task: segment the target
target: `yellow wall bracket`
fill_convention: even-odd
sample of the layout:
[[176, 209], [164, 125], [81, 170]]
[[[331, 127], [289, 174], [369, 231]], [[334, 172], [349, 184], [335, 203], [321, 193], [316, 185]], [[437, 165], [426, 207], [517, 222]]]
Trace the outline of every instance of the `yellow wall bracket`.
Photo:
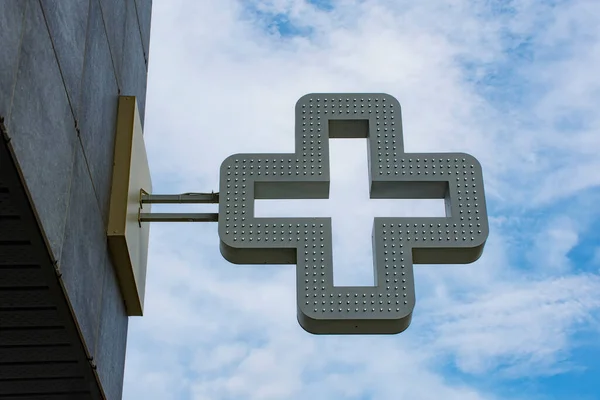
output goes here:
[[143, 206], [149, 212], [150, 205], [142, 205], [141, 196], [146, 193], [152, 193], [152, 186], [148, 161], [142, 133], [142, 128], [138, 110], [136, 98], [132, 96], [119, 96], [118, 110], [109, 218], [107, 232], [108, 244], [113, 263], [115, 267], [128, 315], [133, 316], [143, 316], [143, 308], [145, 291], [149, 236], [149, 224], [140, 224], [140, 213]]

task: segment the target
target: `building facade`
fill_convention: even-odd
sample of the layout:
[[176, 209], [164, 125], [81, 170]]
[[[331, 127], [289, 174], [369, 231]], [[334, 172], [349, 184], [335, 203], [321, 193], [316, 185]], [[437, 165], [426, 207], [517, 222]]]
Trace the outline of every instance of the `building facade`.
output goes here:
[[118, 99], [120, 95], [136, 96], [142, 122], [144, 118], [152, 0], [0, 0], [0, 41], [3, 52], [0, 62], [0, 117], [2, 121], [2, 138], [0, 142], [0, 399], [121, 399], [122, 392], [128, 321], [122, 295], [107, 245], [106, 228], [108, 218]]

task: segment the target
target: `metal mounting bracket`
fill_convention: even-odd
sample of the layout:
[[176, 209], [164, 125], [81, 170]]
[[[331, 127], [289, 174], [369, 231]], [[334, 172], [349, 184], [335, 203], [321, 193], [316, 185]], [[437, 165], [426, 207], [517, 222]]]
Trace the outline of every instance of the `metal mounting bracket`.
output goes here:
[[174, 195], [164, 194], [150, 194], [142, 189], [140, 191], [140, 209], [138, 215], [138, 222], [141, 226], [142, 222], [218, 222], [218, 213], [142, 213], [143, 204], [219, 204], [219, 193], [212, 192], [210, 193], [193, 193], [193, 192]]

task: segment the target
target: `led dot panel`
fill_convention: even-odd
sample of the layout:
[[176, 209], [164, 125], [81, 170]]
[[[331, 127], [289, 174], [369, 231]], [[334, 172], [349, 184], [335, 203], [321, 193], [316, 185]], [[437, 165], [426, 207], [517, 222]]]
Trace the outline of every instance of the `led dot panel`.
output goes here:
[[[221, 253], [228, 261], [239, 264], [297, 264], [297, 320], [306, 331], [318, 334], [382, 334], [399, 333], [409, 326], [415, 302], [413, 263], [439, 264], [470, 263], [480, 258], [488, 233], [488, 226], [481, 167], [473, 156], [462, 153], [404, 153], [400, 105], [396, 99], [386, 94], [363, 94], [311, 94], [303, 96], [296, 104], [295, 154], [238, 154], [230, 156], [222, 163], [220, 173], [219, 233]], [[331, 218], [254, 218], [254, 199], [300, 199], [329, 198], [329, 138], [368, 138], [370, 193], [371, 198], [444, 198], [446, 203], [446, 217], [374, 218], [372, 242], [376, 287], [341, 287], [333, 285]], [[348, 209], [348, 218], [352, 218], [352, 210]]]

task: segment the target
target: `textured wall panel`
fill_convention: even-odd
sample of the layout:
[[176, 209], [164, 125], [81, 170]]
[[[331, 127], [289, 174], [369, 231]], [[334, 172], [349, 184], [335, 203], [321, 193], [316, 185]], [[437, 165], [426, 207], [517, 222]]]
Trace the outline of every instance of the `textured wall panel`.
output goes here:
[[86, 33], [88, 22], [88, 13], [90, 0], [41, 0], [45, 18], [52, 40], [73, 110], [77, 116], [83, 65]]
[[[296, 105], [296, 151], [292, 154], [240, 154], [229, 157], [222, 163], [219, 214], [219, 231], [222, 255], [234, 263], [297, 263], [297, 285], [298, 319], [303, 328], [312, 333], [399, 333], [408, 327], [415, 304], [413, 263], [466, 263], [475, 261], [481, 255], [488, 231], [481, 167], [474, 157], [461, 153], [436, 153], [420, 154], [404, 152], [400, 105], [393, 97], [383, 94], [311, 94], [301, 98]], [[327, 198], [329, 194], [329, 138], [368, 138], [370, 189], [370, 198], [445, 198], [447, 214], [445, 218], [375, 218], [373, 226], [373, 246], [375, 287], [338, 287], [333, 284], [331, 218], [254, 218], [254, 199]]]
[[[107, 254], [105, 224], [107, 220], [109, 191], [111, 181], [116, 113], [119, 87], [139, 97], [142, 109], [145, 96], [147, 51], [150, 21], [150, 2], [129, 0], [11, 0], [0, 2], [0, 38], [4, 52], [0, 64], [0, 116], [7, 117], [8, 136], [40, 220], [43, 234], [52, 248], [49, 255], [24, 193], [11, 157], [2, 157], [0, 177], [0, 371], [3, 398], [76, 399], [99, 399], [98, 387], [75, 325], [79, 326], [87, 350], [92, 353], [99, 377], [104, 386], [109, 400], [121, 398], [128, 321], [119, 288]], [[58, 263], [67, 298], [75, 314], [73, 318], [55, 272], [54, 259]], [[18, 364], [19, 368], [5, 368], [7, 362]], [[77, 118], [80, 138], [75, 127], [74, 112]], [[12, 173], [6, 175], [8, 158]], [[44, 375], [53, 379], [35, 379]], [[61, 369], [68, 364], [74, 369]]]
[[25, 10], [28, 2], [24, 0], [18, 1], [9, 1], [5, 0], [0, 2], [0, 43], [2, 43], [2, 57], [0, 57], [0, 116], [9, 117], [9, 110], [16, 77], [16, 71]]
[[128, 3], [124, 42], [123, 57], [120, 75], [121, 79], [120, 84], [121, 94], [127, 96], [136, 96], [140, 115], [143, 127], [145, 112], [146, 84], [147, 78], [145, 61], [141, 35], [135, 8], [135, 3], [132, 1]]
[[66, 93], [39, 2], [31, 2], [28, 7], [12, 110], [9, 126], [12, 142], [44, 230], [55, 257], [59, 256], [62, 245], [70, 185], [75, 142], [77, 138], [72, 115]]
[[86, 54], [81, 100], [80, 123], [80, 131], [81, 139], [104, 222], [107, 223], [110, 192], [118, 99], [118, 87], [106, 33], [98, 0], [92, 0], [90, 4], [90, 15], [87, 35]]
[[107, 261], [102, 300], [102, 308], [97, 349], [95, 357], [98, 365], [98, 371], [103, 387], [108, 399], [113, 400], [121, 399], [123, 386], [123, 378], [127, 337], [128, 319], [124, 303], [122, 299], [117, 278], [109, 257]]
[[123, 57], [123, 44], [125, 33], [125, 23], [129, 1], [119, 0], [92, 0], [95, 1], [99, 1], [100, 3], [104, 24], [108, 37], [109, 45], [114, 67], [118, 77], [119, 86], [120, 88], [122, 79], [120, 74]]
[[146, 61], [146, 65], [148, 62], [149, 49], [150, 39], [151, 24], [152, 4], [152, 0], [135, 0], [136, 9], [140, 28], [143, 47], [144, 52]]
[[79, 146], [74, 165], [73, 182], [63, 249], [59, 265], [63, 280], [72, 306], [75, 312], [78, 324], [84, 336], [88, 351], [93, 354], [97, 336], [101, 304], [102, 285], [105, 269], [104, 263], [107, 256], [107, 250], [104, 225], [100, 215], [93, 189], [82, 152]]

